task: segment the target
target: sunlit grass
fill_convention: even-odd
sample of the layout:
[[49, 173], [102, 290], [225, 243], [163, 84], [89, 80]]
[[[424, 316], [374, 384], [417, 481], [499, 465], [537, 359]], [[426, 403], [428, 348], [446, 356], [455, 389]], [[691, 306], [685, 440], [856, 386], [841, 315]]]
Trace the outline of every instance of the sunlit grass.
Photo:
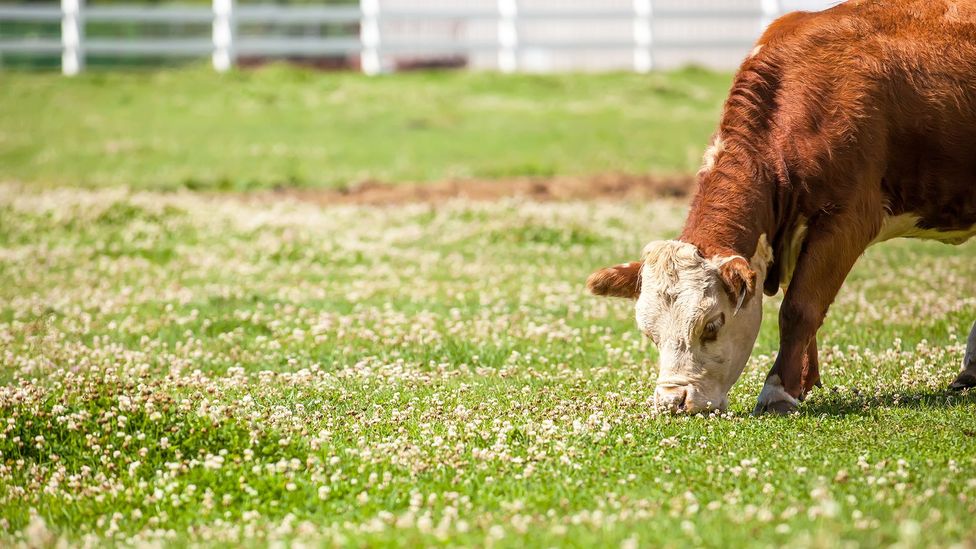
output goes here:
[[684, 216], [682, 202], [545, 204], [509, 202], [324, 209], [286, 201], [258, 204], [192, 194], [30, 189], [0, 186], [0, 433], [0, 544], [54, 540], [228, 544], [304, 539], [312, 544], [553, 546], [558, 545], [738, 546], [949, 545], [976, 541], [976, 397], [944, 390], [959, 368], [966, 331], [976, 315], [976, 243], [955, 247], [900, 240], [869, 250], [846, 285], [820, 334], [825, 384], [790, 418], [748, 416], [777, 346], [775, 297], [767, 302], [767, 318], [746, 374], [734, 389], [726, 418], [657, 417], [650, 408], [657, 354], [634, 330], [630, 303], [585, 296], [581, 283], [592, 269], [634, 258], [647, 239], [673, 236]]

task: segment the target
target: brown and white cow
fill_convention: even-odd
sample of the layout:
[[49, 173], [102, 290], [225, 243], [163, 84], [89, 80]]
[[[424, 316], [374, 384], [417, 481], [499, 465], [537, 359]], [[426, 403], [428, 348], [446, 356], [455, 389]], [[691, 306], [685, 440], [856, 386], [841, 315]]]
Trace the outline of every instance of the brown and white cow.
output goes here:
[[[772, 296], [783, 286], [785, 295], [780, 311], [780, 351], [758, 399], [757, 412], [791, 412], [813, 387], [820, 385], [816, 333], [848, 272], [869, 245], [899, 236], [932, 239], [959, 245], [976, 233], [976, 0], [853, 0], [820, 13], [789, 13], [770, 26], [736, 74], [714, 141], [706, 153], [685, 227], [678, 240], [649, 243], [641, 261], [600, 270], [589, 277], [588, 286], [594, 294], [635, 298], [637, 325], [660, 350], [660, 372], [655, 397], [659, 408], [691, 412], [725, 408], [729, 389], [741, 375], [761, 325], [761, 287]], [[966, 367], [952, 388], [976, 386], [976, 329], [974, 325]]]

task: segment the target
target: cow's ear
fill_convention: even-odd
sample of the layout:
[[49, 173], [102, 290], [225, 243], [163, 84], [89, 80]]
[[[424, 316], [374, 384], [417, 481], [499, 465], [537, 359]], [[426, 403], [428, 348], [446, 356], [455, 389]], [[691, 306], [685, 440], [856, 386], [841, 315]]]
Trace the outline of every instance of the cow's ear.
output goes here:
[[640, 273], [643, 262], [631, 262], [599, 270], [590, 275], [586, 283], [589, 291], [595, 295], [636, 299], [640, 293]]
[[719, 268], [719, 273], [731, 302], [735, 305], [734, 313], [738, 312], [742, 305], [750, 299], [755, 292], [757, 275], [746, 260], [738, 255], [721, 261]]

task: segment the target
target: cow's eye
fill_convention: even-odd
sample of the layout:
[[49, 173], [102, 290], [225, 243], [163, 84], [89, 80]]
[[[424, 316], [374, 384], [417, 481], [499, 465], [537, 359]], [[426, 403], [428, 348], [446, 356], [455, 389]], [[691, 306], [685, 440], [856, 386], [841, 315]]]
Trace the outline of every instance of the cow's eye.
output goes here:
[[715, 341], [717, 339], [718, 333], [725, 321], [725, 317], [724, 313], [720, 313], [718, 316], [708, 321], [705, 325], [702, 334], [702, 341], [705, 342]]

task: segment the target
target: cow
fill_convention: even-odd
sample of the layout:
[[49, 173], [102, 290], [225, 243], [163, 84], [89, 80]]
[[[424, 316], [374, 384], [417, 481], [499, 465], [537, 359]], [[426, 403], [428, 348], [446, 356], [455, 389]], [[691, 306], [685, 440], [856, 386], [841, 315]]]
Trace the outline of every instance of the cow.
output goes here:
[[[655, 406], [673, 412], [705, 412], [728, 407], [728, 392], [742, 373], [756, 339], [762, 319], [762, 294], [775, 295], [781, 287], [785, 293], [779, 312], [779, 352], [758, 397], [755, 413], [791, 413], [820, 381], [816, 334], [848, 273], [868, 246], [897, 237], [925, 238], [958, 245], [976, 234], [976, 0], [852, 0], [821, 12], [793, 12], [771, 23], [737, 71], [710, 147], [706, 151], [684, 228], [677, 240], [650, 242], [640, 260], [599, 270], [586, 283], [593, 294], [636, 299], [636, 325], [659, 349], [660, 370], [655, 391]], [[951, 385], [954, 390], [976, 386], [976, 328], [974, 324], [963, 371]]]

